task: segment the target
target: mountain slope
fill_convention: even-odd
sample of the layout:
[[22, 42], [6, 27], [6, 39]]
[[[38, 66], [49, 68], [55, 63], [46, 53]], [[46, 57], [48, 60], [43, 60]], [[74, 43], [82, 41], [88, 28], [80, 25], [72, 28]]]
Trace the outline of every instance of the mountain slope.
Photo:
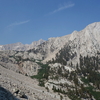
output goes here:
[[79, 31], [75, 31], [71, 34], [61, 37], [53, 38], [49, 38], [48, 41], [47, 41], [42, 44], [38, 46], [34, 49], [33, 50], [29, 50], [30, 52], [37, 53], [38, 58], [39, 57], [41, 56], [45, 59], [43, 60], [46, 61], [53, 59], [51, 58], [55, 58], [55, 56], [59, 51], [60, 50], [66, 46], [66, 45], [71, 47], [71, 51], [74, 52], [78, 53], [77, 54], [77, 61], [79, 58], [80, 54], [85, 56], [87, 55], [91, 55], [91, 56], [96, 54], [100, 49], [100, 38], [99, 40], [100, 36], [100, 22], [96, 22], [94, 23], [93, 23], [89, 25], [84, 29], [83, 30], [78, 32]]
[[[31, 100], [47, 100], [45, 99], [52, 100], [59, 100], [59, 96], [57, 96], [57, 94], [52, 93], [54, 92], [47, 92], [47, 90], [45, 88], [41, 87], [38, 86], [38, 82], [37, 81], [32, 79], [29, 77], [27, 77], [23, 75], [16, 73], [10, 70], [6, 69], [5, 68], [0, 66], [0, 86], [1, 86], [6, 89], [10, 91], [15, 97], [18, 97], [15, 99], [14, 98], [12, 99], [12, 97], [11, 98], [10, 97], [11, 96], [13, 95], [10, 95], [9, 96], [10, 99], [9, 99], [10, 100], [28, 100], [26, 99]], [[0, 94], [0, 98], [2, 97], [2, 99], [0, 99], [0, 100], [5, 100], [3, 99], [8, 100], [7, 95], [6, 98], [6, 99], [4, 97], [5, 93], [4, 95], [2, 94]]]
[[54, 99], [61, 100], [66, 100], [67, 95], [71, 100], [100, 100], [99, 96], [100, 94], [100, 44], [100, 22], [96, 22], [89, 25], [81, 31], [75, 31], [71, 34], [65, 36], [54, 38], [50, 38], [46, 41], [42, 43], [34, 48], [29, 49], [28, 51], [0, 51], [0, 64], [1, 66], [14, 71], [21, 74], [31, 76], [31, 78], [35, 78], [39, 81], [39, 85], [44, 86], [50, 93], [54, 92], [60, 94]]
[[66, 45], [69, 45], [71, 47], [71, 51], [76, 52], [77, 54], [77, 61], [79, 58], [80, 53], [82, 55], [95, 55], [95, 53], [97, 53], [100, 49], [100, 43], [99, 45], [100, 39], [99, 40], [100, 36], [100, 22], [96, 22], [94, 23], [93, 23], [89, 25], [84, 29], [83, 30], [78, 32], [79, 31], [75, 31], [71, 34], [65, 36], [54, 38], [50, 38], [46, 41], [42, 40], [40, 40], [36, 42], [34, 42], [30, 45], [24, 45], [20, 43], [15, 44], [11, 44], [2, 46], [1, 44], [0, 49], [3, 50], [11, 50], [24, 51], [29, 50], [30, 55], [35, 57], [38, 58], [42, 59], [43, 57], [44, 61], [44, 62], [53, 59], [51, 58], [55, 58], [55, 56], [59, 51], [62, 48]]
[[[1, 64], [3, 60], [4, 65], [8, 65], [5, 63], [8, 63], [4, 57], [7, 57], [3, 55], [8, 55], [8, 58], [6, 59], [9, 59], [8, 62], [9, 60], [12, 66], [12, 63], [18, 66], [25, 66], [22, 68], [26, 68], [27, 70], [25, 72], [31, 68], [32, 68], [36, 65], [36, 62], [31, 61], [34, 60], [42, 60], [42, 62], [46, 62], [45, 63], [53, 60], [53, 58], [56, 62], [56, 58], [59, 56], [61, 60], [62, 59], [65, 59], [64, 63], [65, 62], [67, 64], [71, 64], [71, 62], [75, 65], [80, 62], [79, 61], [80, 55], [87, 56], [87, 55], [92, 56], [96, 56], [98, 52], [99, 54], [100, 48], [100, 22], [96, 22], [89, 25], [84, 29], [81, 31], [75, 31], [71, 34], [65, 36], [54, 38], [49, 38], [48, 41], [43, 42], [41, 39], [39, 42], [32, 43], [33, 46], [35, 46], [35, 48], [29, 50], [24, 52], [13, 52], [9, 54], [9, 52], [0, 52], [1, 54], [0, 60]], [[23, 44], [19, 43], [15, 46], [11, 47], [9, 45], [7, 49], [14, 49], [16, 46], [21, 45]], [[60, 55], [64, 55], [60, 52], [64, 52], [62, 51], [66, 52], [65, 57]], [[19, 61], [20, 65], [14, 62], [19, 62], [15, 60], [18, 59], [22, 61]], [[31, 64], [35, 65], [32, 67]], [[26, 66], [30, 66], [31, 67], [26, 67]], [[31, 73], [29, 72], [30, 74], [28, 75], [31, 75]]]

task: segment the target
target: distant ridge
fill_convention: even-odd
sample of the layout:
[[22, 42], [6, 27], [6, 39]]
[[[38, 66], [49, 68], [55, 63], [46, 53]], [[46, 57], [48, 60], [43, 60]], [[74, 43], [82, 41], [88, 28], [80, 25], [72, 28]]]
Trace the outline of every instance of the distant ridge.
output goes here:
[[44, 42], [46, 41], [41, 39], [39, 41], [35, 41], [30, 44], [23, 44], [19, 42], [18, 43], [8, 44], [4, 45], [0, 45], [0, 51], [7, 50], [11, 50], [22, 51], [26, 51], [30, 49], [34, 48]]

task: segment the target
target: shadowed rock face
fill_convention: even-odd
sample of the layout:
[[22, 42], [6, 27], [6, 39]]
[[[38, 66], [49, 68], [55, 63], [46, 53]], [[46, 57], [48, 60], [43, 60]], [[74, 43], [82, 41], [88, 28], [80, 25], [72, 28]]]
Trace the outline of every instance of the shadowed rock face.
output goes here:
[[20, 100], [14, 96], [14, 95], [4, 88], [2, 87], [0, 87], [0, 100]]

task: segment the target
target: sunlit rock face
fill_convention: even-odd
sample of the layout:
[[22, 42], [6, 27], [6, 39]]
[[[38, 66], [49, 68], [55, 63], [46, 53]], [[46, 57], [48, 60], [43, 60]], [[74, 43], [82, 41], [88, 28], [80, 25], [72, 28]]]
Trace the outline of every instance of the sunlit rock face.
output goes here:
[[41, 39], [39, 41], [35, 41], [30, 44], [23, 44], [19, 42], [18, 43], [8, 44], [4, 45], [0, 45], [0, 49], [1, 51], [4, 50], [11, 50], [22, 51], [26, 51], [30, 49], [32, 49], [44, 42], [46, 41]]

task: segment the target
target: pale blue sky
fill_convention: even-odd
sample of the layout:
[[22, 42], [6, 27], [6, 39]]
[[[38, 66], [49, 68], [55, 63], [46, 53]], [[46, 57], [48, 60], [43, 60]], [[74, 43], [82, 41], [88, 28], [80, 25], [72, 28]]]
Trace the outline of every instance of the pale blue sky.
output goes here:
[[100, 20], [100, 0], [0, 0], [0, 45], [8, 44], [13, 43], [21, 42], [24, 44], [29, 44], [34, 41], [36, 41], [40, 39], [42, 39], [46, 40], [51, 37], [58, 37], [66, 35], [71, 33], [75, 30], [79, 31], [83, 29], [89, 24], [95, 22], [99, 22]]

